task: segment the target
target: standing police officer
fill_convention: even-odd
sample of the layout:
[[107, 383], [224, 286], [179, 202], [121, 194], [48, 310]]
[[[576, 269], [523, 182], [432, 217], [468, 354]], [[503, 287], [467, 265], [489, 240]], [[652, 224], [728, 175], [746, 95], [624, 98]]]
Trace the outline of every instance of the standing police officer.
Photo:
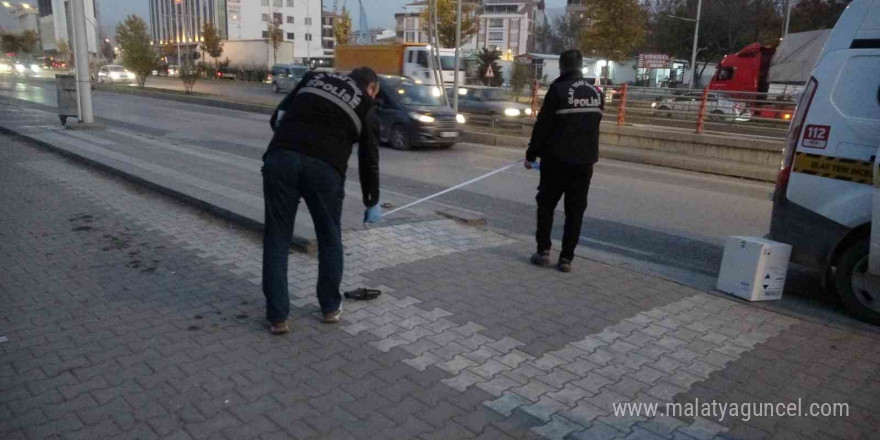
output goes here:
[[540, 157], [540, 181], [536, 198], [538, 207], [536, 240], [537, 252], [530, 258], [533, 264], [545, 266], [550, 264], [551, 235], [554, 212], [560, 199], [564, 194], [565, 220], [562, 248], [557, 267], [561, 272], [570, 272], [575, 248], [579, 240], [594, 163], [598, 161], [599, 128], [604, 106], [602, 93], [581, 75], [583, 57], [578, 50], [569, 50], [562, 53], [559, 61], [561, 76], [553, 82], [547, 93], [534, 128], [524, 164], [527, 169], [534, 168], [536, 159]]
[[263, 241], [263, 291], [266, 298], [266, 316], [273, 334], [289, 332], [288, 256], [296, 213], [300, 197], [305, 200], [313, 221], [318, 242], [319, 269], [317, 295], [326, 323], [334, 323], [340, 320], [342, 298], [339, 291], [343, 270], [343, 249], [340, 225], [347, 165], [354, 143], [359, 143], [358, 153], [360, 178], [365, 206], [365, 222], [376, 222], [379, 218], [378, 120], [373, 103], [379, 89], [379, 79], [374, 71], [364, 67], [355, 70], [348, 75], [324, 72], [307, 74], [290, 94], [279, 104], [270, 122], [275, 133], [264, 156], [263, 174], [265, 207], [265, 225]]

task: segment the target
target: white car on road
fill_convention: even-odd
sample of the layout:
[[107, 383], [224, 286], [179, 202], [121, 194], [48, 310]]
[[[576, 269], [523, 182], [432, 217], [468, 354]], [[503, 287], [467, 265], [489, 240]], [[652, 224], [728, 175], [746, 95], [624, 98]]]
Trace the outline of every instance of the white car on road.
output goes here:
[[[725, 94], [717, 92], [710, 92], [707, 97], [706, 108], [706, 115], [709, 121], [724, 121], [731, 122], [750, 121], [752, 114], [751, 110], [743, 103], [737, 101]], [[695, 117], [699, 112], [702, 99], [702, 92], [693, 92], [682, 95], [668, 98], [652, 104], [653, 114], [669, 117]]]
[[99, 83], [131, 83], [135, 82], [135, 75], [131, 72], [127, 70], [122, 66], [118, 65], [108, 65], [100, 68], [99, 70], [97, 79]]

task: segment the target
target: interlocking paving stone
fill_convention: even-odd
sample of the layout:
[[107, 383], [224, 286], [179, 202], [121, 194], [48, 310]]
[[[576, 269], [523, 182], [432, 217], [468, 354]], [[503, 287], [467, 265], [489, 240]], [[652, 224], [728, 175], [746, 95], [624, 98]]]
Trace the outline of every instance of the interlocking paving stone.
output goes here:
[[[0, 194], [14, 209], [0, 213], [0, 223], [26, 232], [0, 236], [13, 245], [0, 247], [2, 296], [10, 301], [0, 309], [38, 314], [37, 297], [59, 306], [56, 318], [63, 328], [38, 320], [26, 323], [7, 313], [0, 323], [16, 322], [0, 353], [14, 353], [12, 362], [0, 361], [0, 380], [19, 385], [0, 395], [0, 436], [7, 437], [3, 408], [16, 419], [15, 429], [49, 434], [67, 426], [96, 434], [112, 427], [155, 436], [221, 436], [357, 438], [359, 425], [379, 438], [511, 436], [557, 438], [710, 438], [751, 428], [779, 438], [798, 432], [796, 421], [719, 423], [689, 418], [613, 416], [613, 404], [622, 401], [666, 403], [694, 394], [732, 399], [750, 374], [762, 386], [748, 395], [778, 396], [817, 388], [816, 397], [851, 399], [858, 412], [876, 402], [877, 388], [871, 385], [878, 360], [876, 339], [845, 330], [818, 329], [795, 319], [584, 260], [585, 271], [565, 275], [529, 267], [509, 255], [529, 252], [526, 247], [491, 231], [467, 228], [450, 221], [427, 221], [345, 232], [346, 288], [367, 285], [386, 292], [375, 302], [348, 302], [341, 326], [323, 326], [314, 319], [316, 259], [292, 253], [290, 267], [293, 333], [286, 339], [268, 337], [261, 322], [259, 237], [190, 208], [35, 150], [25, 155], [4, 151], [0, 171], [16, 178]], [[811, 432], [873, 432], [878, 420], [864, 416], [823, 425]], [[829, 340], [819, 351], [802, 348], [819, 333]], [[852, 353], [851, 358], [827, 356], [831, 361], [804, 358], [836, 351]], [[66, 418], [64, 405], [81, 408], [76, 423]], [[424, 415], [389, 417], [403, 407], [419, 411]], [[797, 365], [800, 376], [784, 375], [783, 367]], [[811, 384], [787, 391], [781, 383]], [[178, 414], [174, 423], [161, 423], [168, 413]], [[549, 296], [538, 287], [555, 282]], [[300, 408], [281, 418], [278, 409]], [[145, 396], [145, 404], [134, 405], [134, 395]], [[589, 323], [567, 319], [590, 315]], [[791, 336], [797, 343], [773, 343]], [[587, 288], [582, 281], [600, 274]], [[845, 395], [861, 388], [863, 396]], [[9, 296], [15, 290], [32, 296]], [[30, 209], [36, 199], [42, 211]], [[53, 416], [69, 425], [53, 424]]]

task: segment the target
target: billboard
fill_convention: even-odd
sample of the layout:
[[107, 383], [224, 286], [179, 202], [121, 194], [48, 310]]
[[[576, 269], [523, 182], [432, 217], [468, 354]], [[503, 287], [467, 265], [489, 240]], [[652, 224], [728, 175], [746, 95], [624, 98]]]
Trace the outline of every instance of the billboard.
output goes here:
[[653, 69], [668, 69], [672, 67], [673, 60], [671, 56], [664, 54], [639, 54], [638, 59], [638, 68]]

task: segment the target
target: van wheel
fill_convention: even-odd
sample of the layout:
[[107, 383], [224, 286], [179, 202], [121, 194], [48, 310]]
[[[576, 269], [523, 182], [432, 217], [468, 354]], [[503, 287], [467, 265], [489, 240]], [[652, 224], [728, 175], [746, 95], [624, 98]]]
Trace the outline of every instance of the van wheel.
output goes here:
[[723, 117], [724, 114], [722, 110], [713, 110], [709, 116], [709, 120], [713, 122], [723, 122], [724, 118]]
[[273, 93], [279, 93], [280, 91], [280, 89], [278, 85], [276, 85], [278, 84], [273, 82], [272, 85], [272, 89]]
[[850, 246], [841, 256], [834, 275], [834, 284], [841, 299], [849, 313], [858, 319], [874, 324], [880, 324], [880, 292], [873, 292], [869, 290], [868, 274], [867, 273], [870, 247], [869, 238], [863, 238]]
[[665, 115], [667, 118], [671, 118], [673, 113], [669, 112], [669, 108], [665, 106], [661, 106], [657, 108], [660, 111], [666, 112]]
[[389, 137], [389, 146], [394, 149], [401, 150], [407, 150], [411, 149], [411, 143], [409, 138], [400, 125], [394, 125], [391, 130]]

